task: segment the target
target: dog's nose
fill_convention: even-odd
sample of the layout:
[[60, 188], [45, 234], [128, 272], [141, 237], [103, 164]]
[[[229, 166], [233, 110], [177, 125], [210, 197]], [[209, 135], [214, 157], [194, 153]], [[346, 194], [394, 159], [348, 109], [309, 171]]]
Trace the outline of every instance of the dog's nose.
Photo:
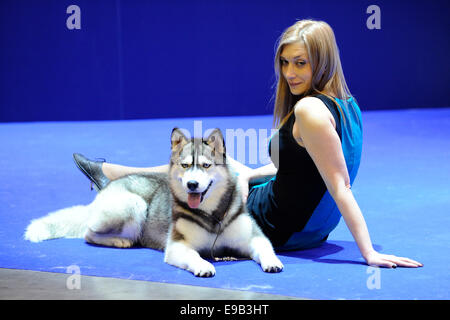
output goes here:
[[190, 191], [195, 191], [198, 187], [199, 183], [198, 182], [194, 180], [191, 180], [187, 182], [187, 186]]

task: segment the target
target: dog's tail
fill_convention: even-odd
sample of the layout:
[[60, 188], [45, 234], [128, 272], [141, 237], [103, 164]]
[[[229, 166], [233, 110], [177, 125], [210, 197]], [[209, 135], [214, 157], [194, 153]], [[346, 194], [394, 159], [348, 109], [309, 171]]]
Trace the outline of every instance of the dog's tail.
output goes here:
[[33, 220], [31, 222], [26, 229], [24, 236], [25, 239], [34, 242], [39, 242], [45, 240], [59, 238], [83, 238], [87, 229], [88, 219], [90, 215], [89, 212], [89, 206], [79, 205], [49, 213], [49, 214], [41, 218]]

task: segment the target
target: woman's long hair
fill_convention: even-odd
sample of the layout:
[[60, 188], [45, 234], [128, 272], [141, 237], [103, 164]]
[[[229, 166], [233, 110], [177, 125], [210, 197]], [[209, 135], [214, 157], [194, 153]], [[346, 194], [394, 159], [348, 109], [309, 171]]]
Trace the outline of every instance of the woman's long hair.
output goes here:
[[[294, 105], [303, 97], [315, 94], [323, 94], [336, 101], [334, 98], [339, 98], [345, 102], [352, 96], [346, 83], [342, 68], [338, 49], [333, 30], [326, 22], [311, 20], [300, 20], [285, 30], [278, 40], [274, 62], [276, 81], [276, 87], [274, 113], [274, 127], [281, 127], [293, 111]], [[293, 95], [290, 91], [287, 81], [281, 73], [281, 66], [280, 55], [285, 45], [293, 43], [302, 43], [306, 47], [311, 66], [312, 74], [311, 86], [308, 91], [301, 95]], [[337, 97], [332, 97], [324, 92], [334, 92]], [[340, 108], [339, 104], [335, 104]]]

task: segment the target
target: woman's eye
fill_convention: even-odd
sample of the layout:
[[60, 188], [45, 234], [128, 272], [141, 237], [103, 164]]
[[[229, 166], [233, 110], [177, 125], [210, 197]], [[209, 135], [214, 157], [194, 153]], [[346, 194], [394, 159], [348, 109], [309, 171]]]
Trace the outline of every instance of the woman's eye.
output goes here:
[[281, 65], [285, 65], [289, 62], [288, 61], [284, 60], [281, 60]]
[[305, 65], [307, 63], [304, 61], [298, 61], [297, 64], [301, 66]]
[[208, 163], [203, 163], [202, 167], [203, 165], [203, 168], [208, 168], [212, 165]]

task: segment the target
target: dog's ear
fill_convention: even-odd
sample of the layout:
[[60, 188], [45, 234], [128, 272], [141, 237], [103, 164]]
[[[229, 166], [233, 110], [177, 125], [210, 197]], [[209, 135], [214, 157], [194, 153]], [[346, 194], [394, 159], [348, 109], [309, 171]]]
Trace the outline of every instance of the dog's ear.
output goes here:
[[206, 144], [210, 146], [214, 151], [220, 154], [225, 155], [226, 152], [225, 143], [222, 133], [220, 129], [216, 128], [210, 134], [206, 140]]
[[171, 139], [171, 145], [172, 150], [183, 146], [189, 141], [187, 137], [184, 134], [181, 129], [180, 129], [176, 127], [172, 130]]

